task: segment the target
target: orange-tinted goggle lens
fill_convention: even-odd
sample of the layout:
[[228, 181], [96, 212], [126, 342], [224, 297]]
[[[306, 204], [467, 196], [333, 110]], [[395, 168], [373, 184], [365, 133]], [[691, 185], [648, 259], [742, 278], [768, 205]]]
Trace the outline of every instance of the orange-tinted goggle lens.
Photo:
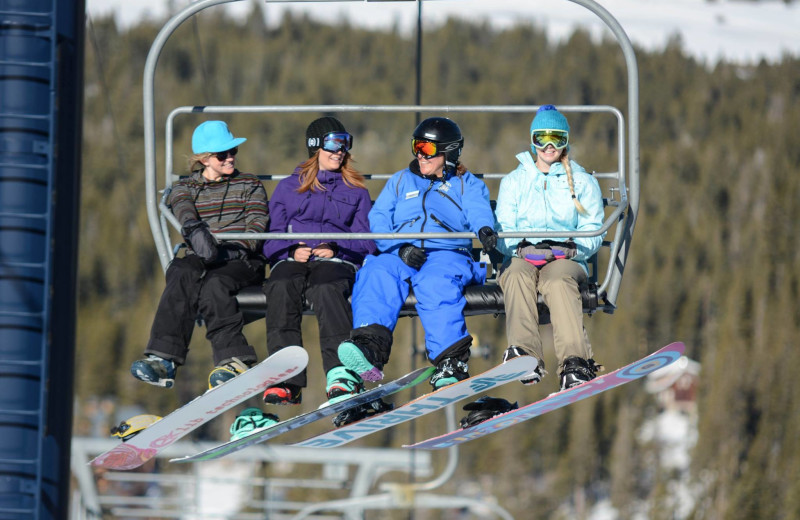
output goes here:
[[414, 156], [421, 155], [427, 159], [434, 157], [438, 154], [438, 148], [436, 143], [431, 141], [416, 139], [412, 139], [412, 153]]

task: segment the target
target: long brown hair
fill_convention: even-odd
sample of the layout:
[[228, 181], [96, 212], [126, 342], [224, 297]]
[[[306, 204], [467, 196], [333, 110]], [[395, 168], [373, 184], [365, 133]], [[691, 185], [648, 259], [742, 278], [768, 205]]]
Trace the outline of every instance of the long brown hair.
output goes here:
[[[299, 180], [300, 186], [297, 190], [298, 193], [303, 193], [310, 190], [313, 192], [320, 191], [325, 191], [325, 189], [319, 181], [317, 177], [319, 170], [319, 160], [320, 148], [310, 158], [300, 165]], [[345, 152], [340, 171], [343, 180], [347, 186], [354, 187], [366, 188], [363, 175], [350, 165], [354, 160], [349, 152]]]

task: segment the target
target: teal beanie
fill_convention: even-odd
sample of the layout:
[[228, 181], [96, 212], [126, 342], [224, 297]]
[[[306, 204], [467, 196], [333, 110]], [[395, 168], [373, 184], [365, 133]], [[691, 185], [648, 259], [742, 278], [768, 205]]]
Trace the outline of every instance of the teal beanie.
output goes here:
[[[536, 130], [561, 130], [569, 133], [570, 129], [568, 122], [565, 116], [558, 111], [554, 105], [541, 105], [531, 123], [530, 130], [530, 135]], [[536, 156], [536, 148], [531, 144], [532, 153]], [[565, 150], [569, 151], [569, 145]]]

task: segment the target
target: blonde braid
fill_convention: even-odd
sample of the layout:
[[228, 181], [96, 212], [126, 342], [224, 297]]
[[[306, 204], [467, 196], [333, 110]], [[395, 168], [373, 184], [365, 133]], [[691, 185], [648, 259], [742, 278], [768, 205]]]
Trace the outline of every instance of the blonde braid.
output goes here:
[[580, 214], [585, 215], [587, 212], [580, 202], [575, 194], [573, 179], [573, 173], [571, 168], [569, 159], [568, 154], [566, 151], [562, 154], [560, 159], [566, 171], [569, 188], [572, 199], [577, 209]]

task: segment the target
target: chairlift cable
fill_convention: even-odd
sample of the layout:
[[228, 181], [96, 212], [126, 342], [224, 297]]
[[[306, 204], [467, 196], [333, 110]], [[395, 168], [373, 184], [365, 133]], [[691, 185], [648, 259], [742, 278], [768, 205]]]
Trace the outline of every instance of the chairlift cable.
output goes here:
[[206, 100], [206, 105], [210, 104], [212, 99], [218, 99], [217, 92], [214, 92], [214, 83], [210, 81], [202, 48], [202, 44], [199, 31], [198, 21], [198, 17], [191, 17], [192, 25], [193, 40], [196, 48], [196, 52], [200, 66], [203, 86], [203, 90]]
[[106, 80], [105, 70], [101, 53], [93, 23], [92, 17], [87, 13], [86, 18], [88, 22], [89, 31], [89, 35], [95, 55], [95, 62], [100, 85], [106, 104], [106, 109], [108, 116], [111, 120], [113, 137], [118, 157], [119, 166], [121, 171], [128, 171], [123, 146], [122, 148], [116, 119], [110, 94], [110, 89]]

